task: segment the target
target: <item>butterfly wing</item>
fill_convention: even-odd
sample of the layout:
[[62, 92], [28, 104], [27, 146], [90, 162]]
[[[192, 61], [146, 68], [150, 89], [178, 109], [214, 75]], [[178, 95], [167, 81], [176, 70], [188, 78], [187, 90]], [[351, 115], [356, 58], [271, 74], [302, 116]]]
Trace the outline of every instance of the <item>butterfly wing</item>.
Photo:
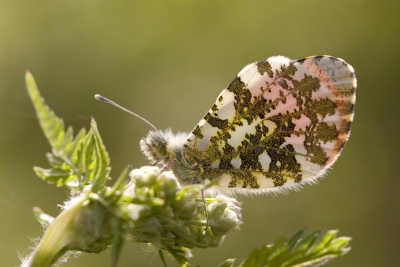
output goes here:
[[234, 188], [236, 192], [256, 194], [273, 191], [280, 191], [298, 187], [303, 183], [312, 183], [326, 171], [334, 162], [348, 139], [354, 112], [356, 80], [353, 68], [341, 59], [325, 56], [316, 56], [293, 61], [281, 55], [247, 65], [218, 97], [216, 102], [188, 137], [183, 146], [183, 157], [189, 165], [196, 166], [200, 171], [201, 179], [206, 182], [218, 178], [220, 188]]

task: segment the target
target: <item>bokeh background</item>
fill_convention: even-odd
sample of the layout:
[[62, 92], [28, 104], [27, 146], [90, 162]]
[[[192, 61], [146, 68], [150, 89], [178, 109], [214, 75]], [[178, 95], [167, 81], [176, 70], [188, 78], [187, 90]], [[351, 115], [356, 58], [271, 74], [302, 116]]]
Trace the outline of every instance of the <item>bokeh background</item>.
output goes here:
[[[242, 259], [257, 245], [272, 242], [283, 233], [291, 234], [300, 229], [340, 229], [339, 235], [353, 237], [351, 253], [326, 266], [398, 266], [400, 241], [400, 178], [400, 87], [399, 83], [400, 41], [400, 1], [339, 0], [333, 1], [164, 1], [44, 0], [38, 1], [2, 0], [0, 7], [0, 266], [18, 266], [18, 258], [31, 244], [31, 238], [41, 237], [42, 229], [32, 216], [31, 208], [36, 205], [55, 217], [60, 211], [58, 205], [68, 198], [67, 190], [44, 183], [33, 174], [32, 166], [48, 167], [44, 154], [50, 149], [40, 129], [25, 89], [24, 73], [27, 68], [32, 72], [47, 103], [76, 131], [83, 126], [88, 128], [91, 116], [95, 117], [111, 158], [113, 177], [117, 177], [126, 165], [141, 166], [147, 163], [139, 148], [139, 140], [151, 129], [141, 121], [117, 109], [94, 100], [92, 95], [99, 93], [109, 97], [146, 118], [161, 129], [171, 127], [176, 131], [190, 131], [215, 101], [218, 94], [245, 64], [274, 55], [284, 55], [293, 59], [314, 55], [327, 54], [342, 58], [354, 66], [358, 80], [356, 114], [351, 137], [340, 158], [327, 176], [318, 184], [287, 195], [240, 198], [243, 203], [244, 223], [241, 231], [229, 235], [221, 247], [207, 250], [194, 249], [193, 265], [214, 266], [228, 258]], [[127, 244], [124, 249], [119, 266], [162, 266], [157, 254], [143, 245]], [[108, 266], [109, 252], [98, 255], [89, 255], [71, 260], [61, 266]]]

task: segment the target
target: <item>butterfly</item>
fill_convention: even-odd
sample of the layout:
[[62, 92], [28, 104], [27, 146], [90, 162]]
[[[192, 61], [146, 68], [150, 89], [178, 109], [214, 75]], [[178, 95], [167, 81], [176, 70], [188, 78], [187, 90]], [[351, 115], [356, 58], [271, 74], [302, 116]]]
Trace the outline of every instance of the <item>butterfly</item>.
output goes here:
[[298, 190], [303, 184], [312, 184], [325, 174], [327, 170], [336, 161], [349, 137], [351, 124], [354, 116], [355, 96], [357, 82], [353, 67], [341, 59], [329, 56], [312, 56], [297, 60], [291, 60], [282, 56], [274, 56], [262, 61], [255, 62], [245, 66], [225, 89], [220, 94], [215, 103], [190, 133], [173, 134], [171, 130], [162, 131], [149, 124], [155, 129], [139, 142], [141, 149], [152, 165], [161, 165], [171, 170], [183, 184], [206, 184], [216, 180], [215, 190], [226, 195], [245, 194], [256, 195], [260, 194], [286, 192], [290, 189]]

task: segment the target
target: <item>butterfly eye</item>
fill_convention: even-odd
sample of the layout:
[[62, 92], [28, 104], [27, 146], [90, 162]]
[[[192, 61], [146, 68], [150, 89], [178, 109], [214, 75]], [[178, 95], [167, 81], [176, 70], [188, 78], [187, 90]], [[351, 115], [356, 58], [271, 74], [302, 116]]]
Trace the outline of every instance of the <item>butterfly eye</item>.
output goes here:
[[161, 142], [157, 144], [156, 148], [158, 153], [163, 156], [167, 155], [167, 145], [165, 141], [163, 142]]

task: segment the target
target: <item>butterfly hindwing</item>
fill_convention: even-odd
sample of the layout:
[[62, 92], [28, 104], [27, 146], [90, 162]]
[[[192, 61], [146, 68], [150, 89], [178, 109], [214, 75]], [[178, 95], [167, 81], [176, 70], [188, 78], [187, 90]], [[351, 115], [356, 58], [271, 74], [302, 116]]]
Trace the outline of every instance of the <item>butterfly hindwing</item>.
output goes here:
[[336, 159], [348, 138], [354, 109], [356, 81], [353, 68], [342, 60], [328, 56], [317, 56], [294, 61], [284, 57], [278, 56], [247, 65], [218, 97], [215, 103], [191, 133], [183, 145], [182, 156], [188, 165], [197, 167], [203, 182], [219, 178], [218, 185], [223, 188], [233, 188], [237, 191], [260, 193], [294, 187], [315, 181]]

